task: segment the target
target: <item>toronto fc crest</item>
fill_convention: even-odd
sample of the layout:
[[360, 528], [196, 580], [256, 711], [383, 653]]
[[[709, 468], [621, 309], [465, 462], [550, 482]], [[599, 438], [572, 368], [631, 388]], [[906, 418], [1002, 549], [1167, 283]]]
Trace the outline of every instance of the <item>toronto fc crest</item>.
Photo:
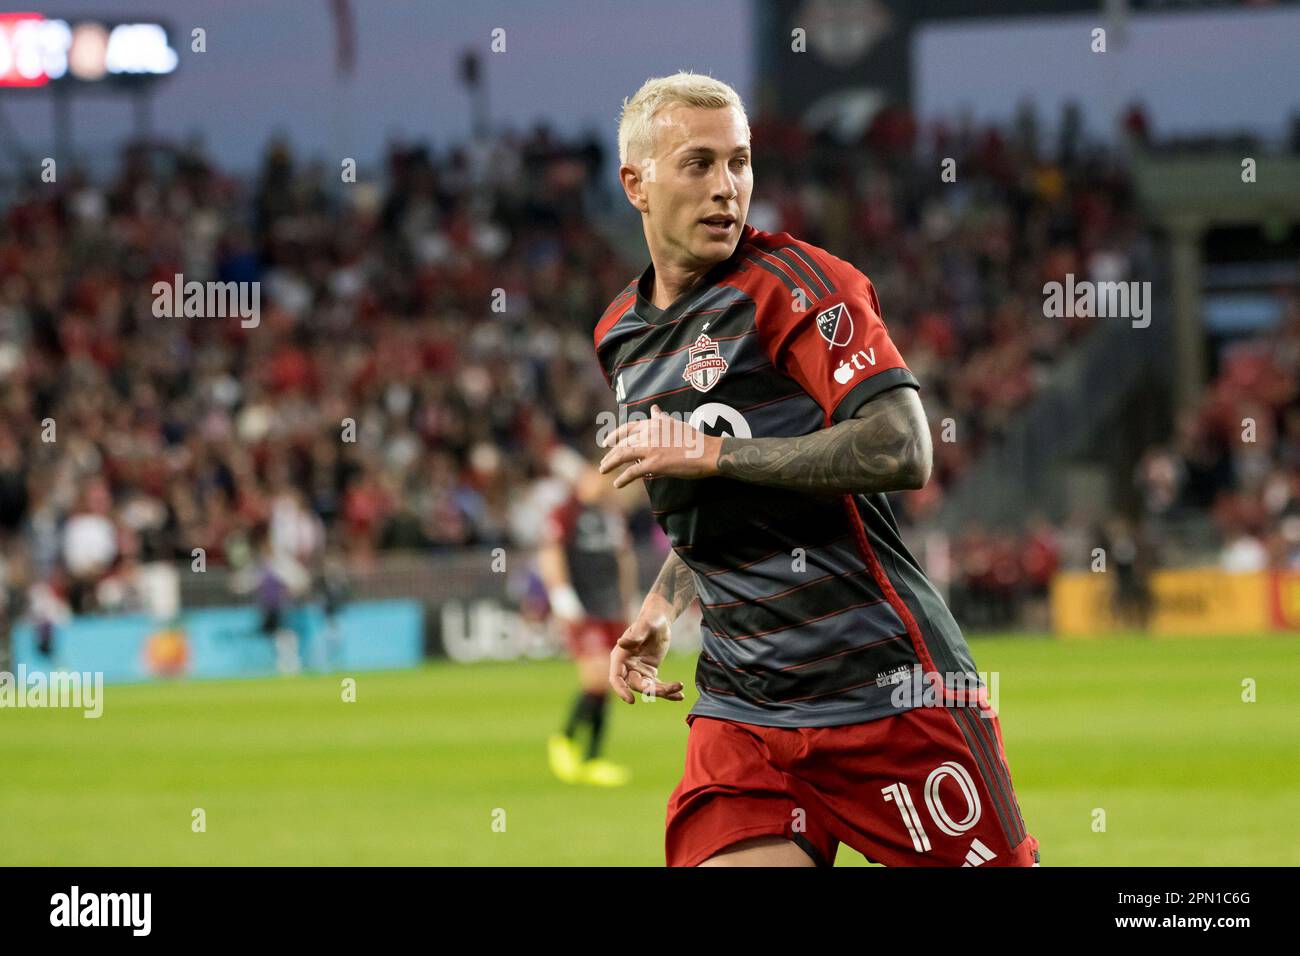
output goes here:
[[702, 332], [689, 349], [689, 358], [682, 377], [698, 391], [706, 392], [714, 386], [728, 367], [728, 363], [721, 356], [716, 342]]

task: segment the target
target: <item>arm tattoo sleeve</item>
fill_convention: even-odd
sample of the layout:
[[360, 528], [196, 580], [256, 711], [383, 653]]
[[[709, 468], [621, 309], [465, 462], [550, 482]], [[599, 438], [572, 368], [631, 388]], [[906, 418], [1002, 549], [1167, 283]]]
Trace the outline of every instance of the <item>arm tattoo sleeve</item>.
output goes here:
[[863, 405], [853, 418], [817, 432], [798, 437], [766, 438], [723, 438], [717, 465], [721, 474], [751, 483], [817, 493], [871, 493], [921, 488], [929, 478], [932, 450], [929, 428], [917, 391], [910, 387], [891, 388]]
[[650, 591], [666, 599], [673, 608], [672, 620], [676, 620], [696, 596], [694, 580], [691, 570], [676, 553], [672, 552], [668, 557]]

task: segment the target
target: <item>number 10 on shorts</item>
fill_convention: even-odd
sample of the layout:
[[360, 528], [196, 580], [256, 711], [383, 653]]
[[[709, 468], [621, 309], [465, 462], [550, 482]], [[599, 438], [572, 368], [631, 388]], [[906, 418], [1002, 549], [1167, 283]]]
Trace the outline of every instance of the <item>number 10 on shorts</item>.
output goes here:
[[[935, 824], [945, 835], [958, 836], [976, 826], [981, 816], [981, 805], [978, 792], [970, 773], [961, 765], [952, 760], [940, 765], [930, 772], [924, 786], [924, 797], [929, 813]], [[921, 853], [930, 851], [931, 843], [907, 784], [900, 781], [883, 788], [881, 792], [886, 801], [895, 803], [912, 840], [915, 851]], [[966, 801], [965, 816], [959, 821], [952, 817], [940, 798], [939, 788], [945, 777], [951, 777], [962, 791]]]

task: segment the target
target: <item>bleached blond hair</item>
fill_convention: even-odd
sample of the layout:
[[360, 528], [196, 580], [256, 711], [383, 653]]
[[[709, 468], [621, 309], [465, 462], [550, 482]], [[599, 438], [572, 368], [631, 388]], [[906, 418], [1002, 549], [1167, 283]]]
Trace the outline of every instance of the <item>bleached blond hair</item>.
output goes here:
[[732, 107], [739, 109], [748, 131], [749, 123], [743, 103], [738, 93], [726, 83], [709, 76], [688, 71], [681, 71], [672, 75], [648, 79], [632, 97], [624, 100], [619, 122], [618, 141], [620, 166], [629, 162], [629, 156], [639, 159], [653, 155], [655, 140], [654, 119], [663, 108], [676, 104], [713, 109]]

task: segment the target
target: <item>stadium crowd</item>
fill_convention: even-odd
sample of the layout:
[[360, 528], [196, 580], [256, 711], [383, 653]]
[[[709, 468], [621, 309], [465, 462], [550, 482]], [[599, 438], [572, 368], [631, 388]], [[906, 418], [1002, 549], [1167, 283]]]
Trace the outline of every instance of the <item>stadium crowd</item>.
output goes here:
[[1223, 544], [1220, 561], [1226, 571], [1254, 571], [1268, 568], [1300, 570], [1300, 299], [1293, 293], [1283, 295], [1283, 320], [1273, 329], [1229, 345], [1200, 405], [1183, 411], [1171, 441], [1149, 449], [1140, 462], [1136, 478], [1142, 494], [1144, 516], [1156, 528], [1187, 514], [1210, 513]]
[[[594, 136], [565, 142], [542, 126], [436, 152], [424, 144], [392, 144], [383, 174], [334, 183], [335, 168], [296, 160], [285, 142], [271, 143], [255, 181], [229, 176], [196, 144], [127, 148], [115, 178], [98, 183], [83, 175], [26, 186], [0, 217], [0, 567], [10, 607], [47, 600], [79, 611], [130, 603], [132, 568], [154, 560], [192, 561], [200, 548], [207, 566], [241, 566], [253, 559], [259, 533], [309, 567], [329, 551], [364, 569], [383, 550], [531, 544], [558, 492], [552, 474], [557, 447], [586, 447], [597, 414], [613, 404], [591, 353], [590, 328], [610, 299], [645, 263], [623, 259], [604, 228], [618, 205], [614, 172]], [[921, 524], [941, 507], [944, 491], [1027, 400], [1091, 320], [1044, 318], [1041, 285], [1068, 272], [1098, 280], [1125, 279], [1146, 255], [1128, 181], [1115, 154], [1086, 146], [1068, 115], [1058, 141], [1045, 149], [1030, 111], [1011, 130], [942, 125], [920, 131], [907, 113], [888, 109], [852, 147], [758, 118], [753, 126], [758, 178], [749, 221], [765, 231], [788, 231], [858, 264], [875, 282], [891, 332], [922, 384], [936, 439], [934, 478], [923, 491], [897, 496], [901, 521]], [[975, 530], [954, 543], [954, 584], [995, 601], [1024, 591], [1041, 594], [1059, 560], [1061, 530], [1037, 520], [1021, 536]], [[246, 329], [237, 318], [158, 318], [153, 285], [184, 280], [261, 283], [260, 320]], [[644, 512], [633, 528], [658, 534]]]

